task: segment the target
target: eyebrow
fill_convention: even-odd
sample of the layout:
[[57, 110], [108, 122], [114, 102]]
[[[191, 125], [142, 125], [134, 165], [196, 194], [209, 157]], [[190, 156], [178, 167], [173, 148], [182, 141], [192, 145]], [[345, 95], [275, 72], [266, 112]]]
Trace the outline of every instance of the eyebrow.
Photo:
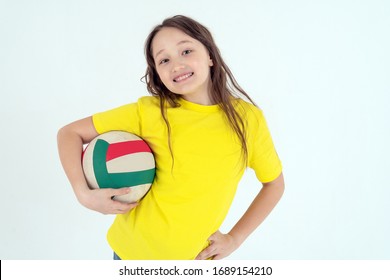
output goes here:
[[[183, 40], [179, 42], [178, 41], [177, 46], [187, 43], [193, 43], [192, 41], [188, 40]], [[155, 58], [158, 58], [156, 57], [166, 49], [162, 49], [155, 54]]]

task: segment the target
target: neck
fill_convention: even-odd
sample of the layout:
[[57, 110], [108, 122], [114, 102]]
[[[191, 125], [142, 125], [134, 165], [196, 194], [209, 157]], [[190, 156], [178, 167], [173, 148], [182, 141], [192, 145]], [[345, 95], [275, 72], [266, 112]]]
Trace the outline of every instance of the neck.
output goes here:
[[208, 92], [207, 92], [203, 94], [185, 94], [181, 95], [181, 99], [182, 98], [185, 100], [196, 104], [208, 106], [209, 105], [215, 105], [216, 103], [212, 101], [211, 94]]

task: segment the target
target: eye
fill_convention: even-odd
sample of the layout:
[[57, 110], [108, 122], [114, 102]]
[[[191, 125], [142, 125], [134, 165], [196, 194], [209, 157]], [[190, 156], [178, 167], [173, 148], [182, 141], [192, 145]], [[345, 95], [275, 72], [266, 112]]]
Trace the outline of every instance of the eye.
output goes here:
[[160, 59], [159, 65], [165, 64], [170, 60], [166, 59], [162, 59], [161, 61]]
[[184, 55], [187, 55], [191, 53], [193, 51], [191, 50], [185, 50], [181, 53]]

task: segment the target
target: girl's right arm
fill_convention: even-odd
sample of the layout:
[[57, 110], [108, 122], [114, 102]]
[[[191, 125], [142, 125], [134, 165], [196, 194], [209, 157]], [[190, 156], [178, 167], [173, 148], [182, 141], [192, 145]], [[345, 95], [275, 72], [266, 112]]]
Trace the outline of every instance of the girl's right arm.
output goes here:
[[112, 197], [125, 194], [129, 192], [130, 188], [114, 189], [90, 189], [84, 176], [81, 160], [81, 156], [83, 149], [83, 145], [88, 143], [95, 138], [98, 134], [93, 124], [92, 117], [88, 117], [69, 124], [61, 128], [58, 132], [57, 138], [59, 154], [62, 165], [75, 194], [79, 202], [86, 207], [104, 214], [122, 214], [127, 212], [136, 206], [138, 203], [125, 203], [113, 200]]

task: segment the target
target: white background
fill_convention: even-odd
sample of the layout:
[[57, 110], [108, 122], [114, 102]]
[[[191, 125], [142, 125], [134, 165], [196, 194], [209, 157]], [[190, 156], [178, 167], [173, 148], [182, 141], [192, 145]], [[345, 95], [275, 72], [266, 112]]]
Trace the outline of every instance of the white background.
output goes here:
[[[143, 51], [144, 40], [153, 27], [167, 17], [182, 14], [192, 17], [207, 26], [212, 32], [225, 60], [242, 86], [264, 111], [279, 154], [283, 162], [286, 185], [285, 195], [270, 216], [230, 258], [279, 260], [390, 259], [390, 184], [389, 175], [390, 111], [390, 65], [390, 3], [384, 0], [272, 1], [150, 1], [97, 1], [93, 0], [45, 1], [0, 0], [0, 154], [1, 158], [0, 235], [0, 259], [111, 259], [112, 253], [104, 237], [113, 219], [82, 207], [77, 201], [63, 172], [57, 155], [56, 134], [60, 127], [74, 120], [136, 100], [147, 93], [145, 85], [140, 81], [146, 66]], [[253, 173], [249, 170], [241, 182], [235, 201], [221, 230], [226, 232], [243, 213], [260, 187]]]

